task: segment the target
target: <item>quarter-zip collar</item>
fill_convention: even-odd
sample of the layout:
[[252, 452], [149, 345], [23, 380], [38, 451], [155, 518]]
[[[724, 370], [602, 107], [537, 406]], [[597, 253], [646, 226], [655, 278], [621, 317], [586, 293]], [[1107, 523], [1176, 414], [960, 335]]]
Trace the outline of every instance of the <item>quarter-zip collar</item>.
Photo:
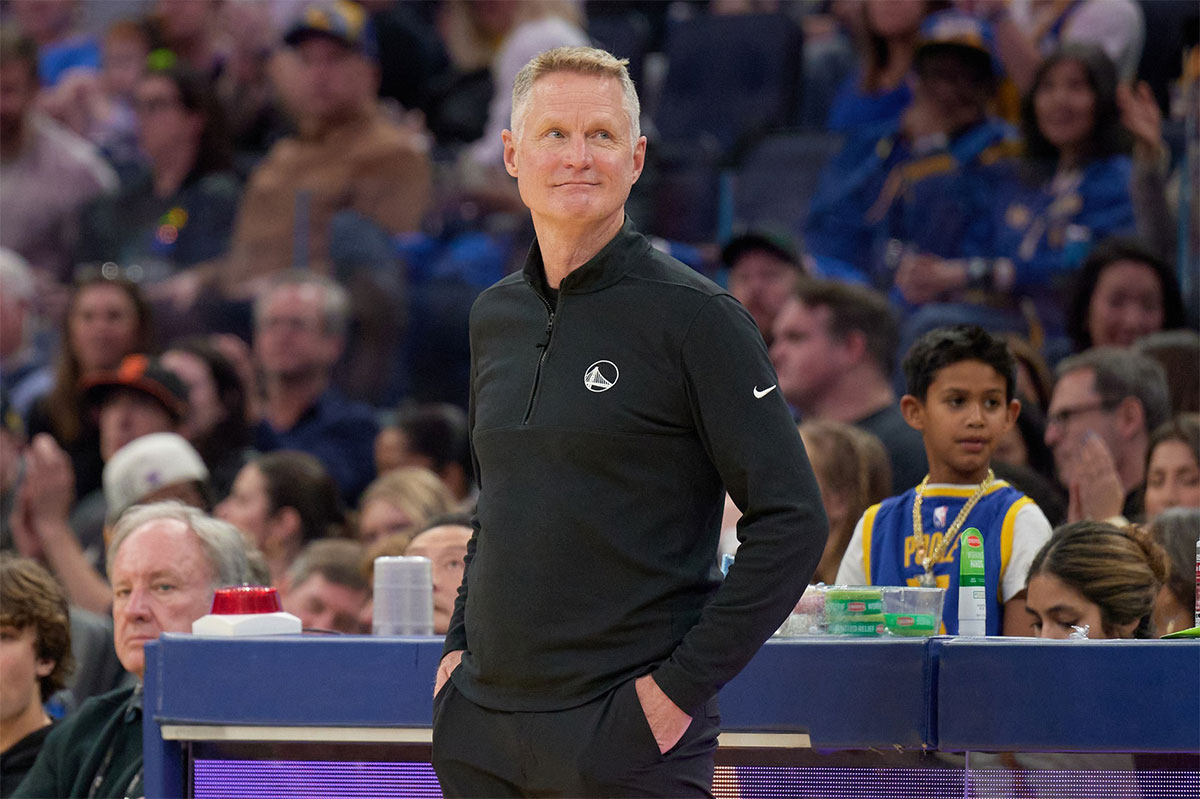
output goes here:
[[[600, 290], [618, 282], [650, 247], [649, 241], [636, 229], [627, 215], [620, 230], [599, 252], [582, 265], [572, 271], [560, 282], [559, 293], [582, 294]], [[539, 287], [545, 278], [544, 264], [539, 244], [536, 238], [532, 244], [523, 269], [525, 282], [541, 294]]]

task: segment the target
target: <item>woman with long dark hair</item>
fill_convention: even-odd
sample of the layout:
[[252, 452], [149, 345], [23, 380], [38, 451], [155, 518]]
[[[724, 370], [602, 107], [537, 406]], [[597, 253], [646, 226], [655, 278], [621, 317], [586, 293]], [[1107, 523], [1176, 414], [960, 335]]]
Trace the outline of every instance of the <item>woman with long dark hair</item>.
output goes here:
[[122, 278], [110, 278], [99, 272], [80, 281], [70, 300], [64, 320], [53, 385], [49, 392], [34, 404], [28, 425], [30, 438], [40, 432], [49, 432], [71, 457], [75, 475], [76, 496], [81, 497], [101, 486], [102, 462], [97, 428], [84, 414], [80, 382], [83, 377], [98, 371], [115, 369], [127, 354], [151, 351], [152, 325], [150, 308], [136, 284]]

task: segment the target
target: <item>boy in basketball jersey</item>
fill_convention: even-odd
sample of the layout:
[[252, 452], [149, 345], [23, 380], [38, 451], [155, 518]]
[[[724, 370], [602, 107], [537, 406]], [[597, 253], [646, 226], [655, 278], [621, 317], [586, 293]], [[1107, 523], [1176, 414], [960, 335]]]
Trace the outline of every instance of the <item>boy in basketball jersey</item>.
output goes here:
[[920, 485], [868, 509], [857, 525], [837, 575], [838, 584], [858, 585], [937, 586], [947, 589], [942, 620], [946, 633], [957, 634], [960, 539], [964, 530], [974, 527], [983, 535], [988, 598], [986, 629], [988, 635], [1031, 635], [1031, 622], [1024, 603], [1024, 584], [1030, 561], [1050, 535], [1051, 525], [1037, 505], [1005, 481], [995, 478], [989, 463], [1001, 436], [1014, 425], [1021, 405], [1014, 397], [1015, 364], [1004, 342], [976, 326], [964, 325], [930, 331], [915, 343], [903, 362], [908, 392], [900, 402], [906, 423], [922, 433], [930, 470]]

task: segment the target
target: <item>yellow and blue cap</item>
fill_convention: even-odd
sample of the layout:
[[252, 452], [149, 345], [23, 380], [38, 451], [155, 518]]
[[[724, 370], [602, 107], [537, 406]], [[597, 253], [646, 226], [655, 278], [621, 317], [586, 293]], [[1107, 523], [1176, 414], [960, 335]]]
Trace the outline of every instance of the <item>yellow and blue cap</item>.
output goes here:
[[362, 6], [351, 0], [323, 0], [306, 6], [299, 16], [290, 25], [283, 38], [285, 44], [293, 47], [311, 36], [322, 36], [333, 39], [349, 49], [359, 52], [374, 60], [378, 55], [378, 48], [374, 30], [367, 12]]

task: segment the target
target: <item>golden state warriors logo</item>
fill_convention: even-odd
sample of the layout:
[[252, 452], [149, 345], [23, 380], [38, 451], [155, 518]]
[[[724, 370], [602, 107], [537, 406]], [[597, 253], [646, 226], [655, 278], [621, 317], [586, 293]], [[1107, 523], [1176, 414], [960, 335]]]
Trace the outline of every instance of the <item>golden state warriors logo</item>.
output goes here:
[[606, 391], [614, 386], [619, 378], [619, 370], [613, 362], [606, 360], [601, 360], [594, 363], [585, 370], [584, 385], [591, 392], [598, 393]]

